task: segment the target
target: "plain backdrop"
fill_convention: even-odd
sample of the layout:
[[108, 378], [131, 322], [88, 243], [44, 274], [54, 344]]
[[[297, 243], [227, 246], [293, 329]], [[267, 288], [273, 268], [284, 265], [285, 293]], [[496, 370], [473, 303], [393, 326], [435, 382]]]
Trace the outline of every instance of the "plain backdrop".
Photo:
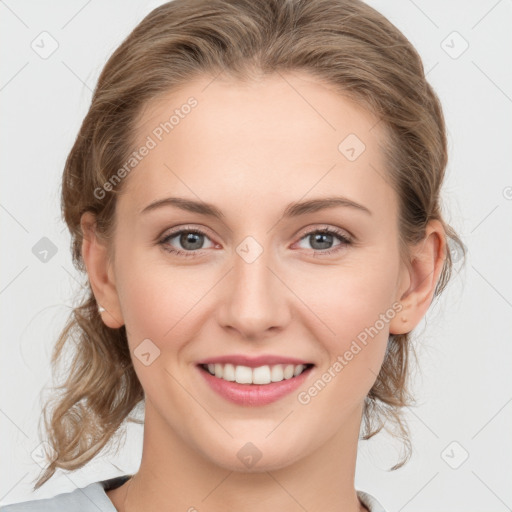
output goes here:
[[[442, 100], [448, 129], [449, 161], [443, 195], [446, 218], [459, 232], [468, 250], [467, 260], [440, 301], [436, 302], [417, 332], [420, 367], [413, 382], [418, 405], [406, 411], [415, 452], [410, 462], [397, 472], [386, 471], [395, 461], [401, 447], [385, 434], [360, 444], [355, 486], [376, 496], [389, 511], [503, 511], [512, 509], [512, 386], [510, 369], [512, 361], [512, 61], [512, 4], [510, 0], [396, 1], [373, 0], [369, 3], [396, 24], [420, 52], [429, 80]], [[99, 73], [110, 54], [149, 11], [163, 2], [78, 0], [49, 2], [2, 0], [0, 6], [1, 189], [0, 194], [1, 250], [0, 301], [1, 328], [0, 419], [0, 505], [50, 496], [96, 481], [136, 471], [140, 461], [143, 426], [128, 425], [125, 441], [118, 454], [107, 451], [76, 473], [58, 473], [34, 494], [30, 484], [40, 470], [37, 461], [38, 434], [37, 425], [41, 410], [40, 394], [43, 387], [51, 384], [49, 361], [51, 350], [69, 312], [74, 294], [87, 279], [76, 272], [70, 260], [70, 237], [60, 216], [60, 181], [64, 163], [86, 111]], [[54, 247], [46, 262], [38, 257], [39, 243]]]

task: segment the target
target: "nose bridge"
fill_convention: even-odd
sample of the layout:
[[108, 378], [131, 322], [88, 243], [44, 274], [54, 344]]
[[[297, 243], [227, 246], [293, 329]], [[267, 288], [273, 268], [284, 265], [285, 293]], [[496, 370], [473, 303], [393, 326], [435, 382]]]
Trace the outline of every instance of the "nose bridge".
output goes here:
[[[287, 320], [286, 307], [285, 287], [274, 274], [275, 270], [271, 270], [275, 265], [272, 248], [259, 242], [254, 236], [247, 236], [235, 249], [233, 257], [233, 268], [229, 278], [229, 291], [224, 297], [221, 320], [225, 327], [230, 326], [236, 329], [245, 337], [258, 337], [271, 328], [282, 327]], [[268, 236], [265, 240], [269, 240]]]

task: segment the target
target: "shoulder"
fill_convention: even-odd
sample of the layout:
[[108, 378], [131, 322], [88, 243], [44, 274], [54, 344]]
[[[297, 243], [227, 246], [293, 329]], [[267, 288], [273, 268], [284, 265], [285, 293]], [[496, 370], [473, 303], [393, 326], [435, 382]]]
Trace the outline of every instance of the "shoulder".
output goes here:
[[95, 487], [101, 485], [98, 483], [94, 483], [82, 488], [78, 488], [72, 491], [59, 494], [49, 498], [33, 500], [7, 505], [0, 508], [0, 512], [54, 512], [66, 510], [80, 512], [97, 511], [96, 500], [98, 493]]
[[28, 501], [2, 506], [0, 508], [0, 512], [59, 512], [63, 511], [84, 512], [117, 512], [105, 491], [111, 488], [119, 485], [128, 478], [123, 476], [92, 483], [82, 488], [77, 488], [72, 491], [62, 493], [53, 497]]
[[[361, 503], [367, 508], [369, 512], [386, 512], [385, 508], [381, 504], [377, 499], [368, 493], [357, 489], [357, 495]], [[0, 508], [0, 512], [2, 512], [1, 510]]]

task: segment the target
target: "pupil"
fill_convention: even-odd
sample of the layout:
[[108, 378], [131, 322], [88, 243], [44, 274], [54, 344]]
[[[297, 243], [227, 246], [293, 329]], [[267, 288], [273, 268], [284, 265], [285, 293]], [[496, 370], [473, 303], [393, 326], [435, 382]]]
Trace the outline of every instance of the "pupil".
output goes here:
[[[196, 249], [200, 248], [201, 244], [201, 237], [203, 236], [197, 233], [185, 233], [187, 234], [182, 234], [180, 238], [180, 242], [182, 246], [188, 249]], [[196, 246], [193, 246], [195, 242]], [[191, 244], [192, 246], [188, 245]]]
[[[319, 243], [321, 247], [314, 247], [314, 244], [312, 244], [314, 248], [322, 249], [326, 249], [331, 247], [328, 245], [332, 243], [332, 241], [333, 235], [326, 233], [316, 233], [318, 234], [312, 235], [313, 237], [314, 243]], [[327, 237], [327, 241], [325, 241], [324, 237]]]

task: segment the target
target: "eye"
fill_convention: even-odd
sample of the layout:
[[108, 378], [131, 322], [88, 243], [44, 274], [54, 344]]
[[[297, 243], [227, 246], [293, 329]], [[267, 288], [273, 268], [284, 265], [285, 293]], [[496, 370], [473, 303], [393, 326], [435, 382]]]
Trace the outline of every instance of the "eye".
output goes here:
[[[193, 256], [197, 256], [201, 249], [203, 249], [204, 240], [209, 238], [205, 232], [195, 228], [187, 228], [167, 234], [164, 238], [159, 241], [159, 244], [168, 252], [187, 257]], [[172, 239], [177, 239], [177, 242], [184, 250], [174, 247], [171, 243]], [[208, 247], [214, 247], [213, 243]]]
[[[211, 241], [209, 247], [203, 247], [205, 239], [210, 240], [207, 234], [202, 230], [195, 228], [184, 228], [170, 233], [163, 237], [158, 243], [162, 246], [164, 250], [179, 256], [190, 257], [201, 256], [203, 249], [215, 246]], [[311, 244], [314, 252], [314, 256], [325, 256], [342, 250], [353, 242], [346, 233], [338, 229], [329, 227], [312, 230], [301, 237], [300, 242], [304, 240]], [[177, 248], [170, 243], [175, 239], [182, 248]], [[339, 243], [332, 246], [335, 239], [338, 239]]]
[[[310, 231], [303, 236], [300, 241], [305, 240], [312, 246], [312, 248], [315, 252], [314, 256], [322, 256], [336, 253], [352, 243], [352, 240], [342, 231], [338, 229], [329, 227], [322, 228]], [[335, 239], [339, 239], [339, 243], [333, 247], [332, 245]]]

